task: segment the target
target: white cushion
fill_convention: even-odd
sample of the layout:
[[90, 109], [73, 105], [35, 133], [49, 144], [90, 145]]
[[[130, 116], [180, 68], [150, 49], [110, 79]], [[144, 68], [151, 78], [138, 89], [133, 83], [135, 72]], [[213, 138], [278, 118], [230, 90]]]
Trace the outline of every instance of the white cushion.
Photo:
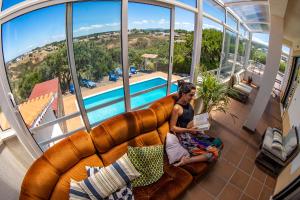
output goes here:
[[242, 85], [238, 84], [234, 84], [233, 87], [234, 88], [238, 90], [247, 94], [250, 94], [252, 90], [252, 87], [250, 91], [249, 88], [243, 87]]
[[284, 139], [283, 143], [285, 151], [288, 157], [290, 155], [297, 146], [298, 145], [296, 133], [296, 129], [294, 126], [289, 132], [287, 136]]
[[181, 145], [176, 135], [169, 133], [167, 133], [166, 142], [166, 150], [168, 157], [169, 163], [172, 164], [178, 161], [184, 156], [189, 156], [189, 152], [184, 148]]
[[252, 91], [252, 87], [242, 82], [240, 82], [239, 85], [241, 85], [241, 86], [246, 88], [251, 92]]
[[281, 160], [284, 161], [286, 160], [286, 155], [285, 151], [282, 151], [275, 148], [272, 148], [273, 138], [273, 129], [270, 127], [268, 127], [265, 134], [263, 144], [263, 149], [267, 150], [269, 152]]
[[238, 85], [241, 81], [240, 80], [240, 78], [239, 74], [235, 74], [236, 82]]

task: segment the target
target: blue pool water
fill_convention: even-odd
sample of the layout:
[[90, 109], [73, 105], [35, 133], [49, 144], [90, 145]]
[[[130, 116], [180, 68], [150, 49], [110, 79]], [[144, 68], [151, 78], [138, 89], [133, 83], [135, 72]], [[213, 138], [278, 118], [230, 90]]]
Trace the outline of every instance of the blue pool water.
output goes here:
[[[124, 101], [120, 101], [120, 102], [110, 105], [88, 113], [88, 117], [91, 124], [94, 124], [121, 113], [125, 112], [125, 105]], [[119, 98], [124, 97], [123, 87], [109, 91], [90, 97], [84, 99], [84, 105], [86, 109], [91, 108], [96, 106]], [[137, 107], [141, 106], [159, 99], [166, 95], [166, 86], [161, 88], [157, 89], [151, 91], [131, 98], [131, 108], [133, 109]], [[130, 86], [130, 93], [131, 95], [141, 91], [149, 89], [159, 85], [165, 84], [168, 82], [161, 78], [155, 78], [150, 80], [149, 80], [138, 83], [132, 84]], [[177, 91], [177, 85], [173, 84], [172, 83], [171, 92], [172, 93]]]

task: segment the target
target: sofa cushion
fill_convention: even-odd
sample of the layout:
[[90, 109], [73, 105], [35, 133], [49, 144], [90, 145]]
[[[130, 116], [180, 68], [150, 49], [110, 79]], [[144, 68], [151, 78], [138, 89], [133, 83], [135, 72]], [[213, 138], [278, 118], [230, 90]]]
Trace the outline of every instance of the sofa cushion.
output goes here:
[[103, 161], [104, 165], [108, 165], [114, 162], [119, 158], [125, 153], [128, 151], [128, 146], [146, 146], [157, 145], [162, 144], [158, 135], [158, 132], [155, 130], [150, 132], [142, 134], [130, 140], [116, 146], [112, 148], [112, 149], [105, 153], [100, 154]]
[[128, 156], [131, 161], [135, 167], [141, 174], [142, 175], [132, 181], [132, 185], [133, 187], [144, 186], [148, 185], [157, 181], [163, 174], [163, 151], [164, 153], [163, 145], [152, 145], [154, 146], [136, 147], [128, 147]]
[[78, 183], [89, 196], [91, 199], [95, 200], [107, 197], [117, 190], [122, 188], [132, 181], [134, 179], [140, 176], [140, 173], [136, 170], [126, 154], [125, 154], [114, 163], [106, 167], [102, 167], [97, 173]]
[[242, 92], [246, 94], [250, 94], [252, 90], [251, 90], [248, 88], [241, 86], [243, 85], [238, 84], [234, 84], [233, 87], [235, 89], [240, 90], [238, 91]]
[[272, 148], [273, 136], [273, 129], [270, 127], [268, 127], [265, 133], [262, 147], [262, 151], [267, 151], [274, 155], [275, 156], [279, 159], [284, 162], [286, 159], [286, 155], [285, 151], [283, 151], [276, 149]]
[[61, 175], [58, 181], [53, 190], [52, 194], [51, 199], [67, 199], [69, 198], [70, 180], [72, 179], [76, 181], [80, 181], [88, 177], [87, 176], [85, 165], [86, 166], [103, 166], [103, 164], [98, 155], [95, 154], [93, 155], [83, 159], [65, 173]]
[[182, 194], [191, 183], [193, 179], [193, 177], [186, 171], [180, 168], [168, 165], [164, 166], [164, 173], [162, 177], [156, 182], [147, 186], [133, 188], [133, 191], [135, 199], [144, 200], [172, 200], [178, 198], [179, 195]]
[[[47, 150], [40, 158], [35, 161], [27, 172], [22, 184], [22, 187], [20, 197], [30, 197], [38, 199], [49, 199], [57, 186], [58, 186], [63, 174], [67, 173], [83, 159], [89, 157], [95, 153], [95, 149], [92, 141], [89, 134], [83, 131], [80, 131], [64, 139]], [[68, 198], [70, 180], [69, 179], [66, 185], [67, 186], [62, 189], [64, 197]], [[99, 160], [98, 165], [103, 163]]]
[[245, 88], [249, 91], [251, 92], [252, 91], [252, 87], [247, 84], [246, 84], [242, 82], [241, 82], [238, 84]]
[[159, 136], [160, 138], [162, 143], [164, 144], [168, 133], [170, 129], [169, 127], [169, 123], [167, 120], [166, 122], [162, 124], [162, 125], [157, 128], [158, 134], [159, 132]]
[[184, 169], [189, 172], [192, 176], [197, 177], [199, 177], [205, 174], [209, 168], [207, 167], [209, 166], [208, 163], [204, 162], [198, 162], [196, 163], [191, 163], [186, 165], [180, 166]]
[[284, 138], [284, 139], [283, 143], [284, 147], [287, 157], [289, 157], [296, 148], [298, 145], [298, 137], [297, 128], [295, 127], [293, 127]]
[[122, 114], [109, 119], [103, 122], [91, 131], [91, 136], [94, 142], [95, 146], [99, 153], [103, 153], [107, 152], [116, 146], [135, 138], [137, 136], [157, 129], [157, 121], [156, 116], [154, 111], [149, 109], [144, 109], [146, 110], [141, 110]]
[[169, 95], [157, 101], [150, 106], [150, 110], [151, 109], [155, 112], [157, 119], [157, 125], [160, 126], [166, 122], [169, 121], [170, 116], [172, 112], [174, 105], [176, 101], [177, 96], [175, 95]]

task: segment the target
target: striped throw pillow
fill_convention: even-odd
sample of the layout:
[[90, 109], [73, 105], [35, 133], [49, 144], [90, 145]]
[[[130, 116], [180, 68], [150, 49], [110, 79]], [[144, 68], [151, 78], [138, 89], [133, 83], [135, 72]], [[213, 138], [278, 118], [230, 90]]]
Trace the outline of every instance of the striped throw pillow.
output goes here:
[[[106, 198], [103, 199], [105, 200], [134, 200], [134, 196], [133, 195], [131, 183], [128, 183], [126, 186], [120, 189], [119, 189]], [[86, 166], [86, 169], [88, 177], [97, 173], [103, 167], [96, 167]]]
[[126, 185], [132, 180], [140, 176], [140, 174], [134, 167], [128, 158], [127, 154], [125, 154], [114, 163], [106, 167], [102, 167], [97, 173], [78, 183], [82, 188], [89, 196], [93, 200], [102, 199], [107, 197], [119, 189], [123, 188]]
[[75, 180], [71, 179], [70, 185], [69, 200], [90, 200], [89, 196], [81, 187]]
[[279, 132], [275, 131], [274, 130], [273, 137], [273, 141], [271, 146], [273, 147], [271, 148], [281, 151], [283, 151], [283, 145], [282, 136]]

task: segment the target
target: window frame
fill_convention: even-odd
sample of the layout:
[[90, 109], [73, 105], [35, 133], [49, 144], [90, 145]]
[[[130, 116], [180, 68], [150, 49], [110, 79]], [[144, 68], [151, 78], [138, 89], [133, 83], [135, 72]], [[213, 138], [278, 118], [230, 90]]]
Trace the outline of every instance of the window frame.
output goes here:
[[[229, 9], [216, 0], [211, 0], [225, 10], [225, 20], [221, 21], [215, 17], [203, 12], [203, 0], [196, 0], [196, 8], [178, 1], [156, 0], [131, 0], [130, 2], [144, 3], [154, 5], [171, 8], [171, 14], [170, 23], [171, 27], [170, 32], [169, 69], [167, 87], [167, 94], [170, 94], [173, 58], [174, 44], [175, 7], [181, 8], [194, 13], [194, 20], [195, 24], [194, 29], [194, 35], [192, 59], [190, 81], [195, 83], [195, 68], [200, 64], [201, 50], [202, 28], [203, 16], [218, 23], [223, 27], [223, 36], [222, 49], [220, 59], [220, 66], [218, 72], [218, 78], [219, 78], [224, 51], [224, 42], [226, 30], [227, 29], [237, 34], [237, 38], [240, 36], [239, 25], [237, 30], [234, 30], [226, 24], [227, 12], [237, 19], [238, 25], [242, 21]], [[0, 20], [1, 32], [2, 32], [2, 24], [19, 16], [30, 12], [39, 9], [60, 4], [64, 4], [72, 6], [73, 2], [79, 2], [79, 0], [73, 0], [69, 1], [65, 0], [59, 0], [55, 1], [47, 0], [42, 2], [31, 0], [27, 0], [17, 4], [0, 12]], [[13, 121], [12, 127], [17, 127], [16, 132], [21, 135], [20, 139], [24, 139], [25, 145], [34, 156], [41, 154], [41, 150], [37, 148], [37, 144], [33, 140], [29, 138], [30, 133], [20, 120], [18, 114], [16, 115], [17, 108], [12, 105], [7, 93], [10, 91], [7, 77], [0, 77], [0, 85], [5, 89], [0, 92], [5, 98], [5, 104], [9, 104], [7, 113], [9, 114], [8, 118]], [[121, 54], [123, 71], [128, 71], [128, 0], [121, 0]], [[125, 104], [126, 111], [131, 111], [130, 102], [131, 97], [129, 91], [129, 78], [127, 73], [125, 73], [123, 80]], [[42, 125], [46, 126], [79, 116], [87, 116], [87, 111], [81, 110]], [[4, 64], [3, 55], [3, 48], [0, 49], [0, 73], [3, 74], [3, 68]], [[252, 45], [247, 45], [245, 67], [249, 56], [248, 48]], [[251, 43], [251, 34], [247, 26], [245, 24], [245, 28], [249, 33], [249, 38], [248, 43]], [[74, 84], [77, 95], [78, 93], [79, 84], [78, 83]], [[91, 124], [90, 124], [82, 128], [90, 130]], [[73, 132], [62, 135], [65, 137], [74, 133]], [[66, 16], [69, 16], [71, 12], [66, 10]], [[2, 44], [2, 33], [0, 34], [0, 44]], [[70, 39], [66, 31], [66, 40]], [[82, 96], [78, 95], [77, 100], [81, 98], [82, 102]], [[73, 77], [73, 81], [78, 79], [77, 77]], [[69, 50], [70, 44], [68, 43], [67, 47]], [[238, 43], [234, 48], [238, 49]], [[69, 60], [73, 56], [68, 55]], [[42, 126], [36, 129], [44, 128]], [[68, 24], [66, 21], [66, 29]], [[235, 54], [235, 62], [236, 60], [236, 53]], [[72, 63], [71, 68], [74, 67]]]

